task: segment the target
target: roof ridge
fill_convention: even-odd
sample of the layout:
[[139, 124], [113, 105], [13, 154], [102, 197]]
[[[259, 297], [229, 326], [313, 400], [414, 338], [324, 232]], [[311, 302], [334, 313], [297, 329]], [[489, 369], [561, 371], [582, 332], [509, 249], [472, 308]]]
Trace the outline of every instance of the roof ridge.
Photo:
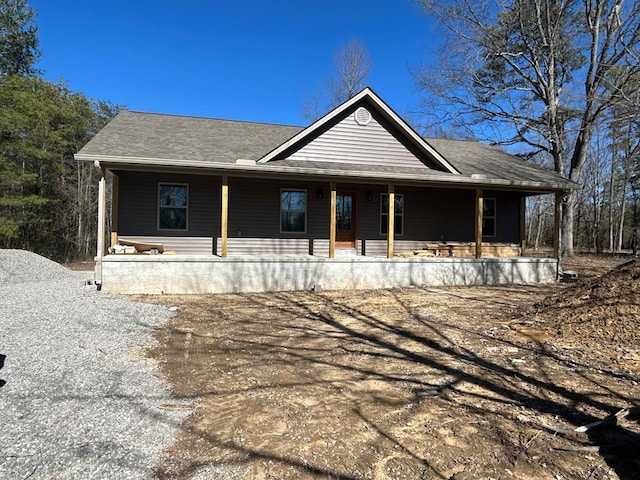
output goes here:
[[431, 137], [423, 136], [422, 138], [427, 141], [433, 140], [440, 141], [464, 142], [472, 143], [476, 143], [489, 146], [493, 146], [491, 145], [483, 142], [479, 140], [473, 139], [457, 139], [438, 137]]
[[131, 113], [143, 115], [150, 115], [164, 117], [172, 117], [183, 118], [218, 121], [231, 122], [242, 124], [251, 124], [281, 127], [287, 127], [304, 129], [306, 127], [299, 125], [295, 125], [267, 122], [250, 121], [212, 117], [201, 116], [197, 115], [187, 115], [170, 113], [150, 112], [135, 110], [124, 109], [119, 113]]

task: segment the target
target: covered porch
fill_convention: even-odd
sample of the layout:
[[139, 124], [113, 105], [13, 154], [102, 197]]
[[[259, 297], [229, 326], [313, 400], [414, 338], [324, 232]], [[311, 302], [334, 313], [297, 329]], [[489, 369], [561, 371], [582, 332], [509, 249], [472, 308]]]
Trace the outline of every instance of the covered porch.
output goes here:
[[[105, 169], [105, 177], [111, 177], [112, 201], [107, 212], [106, 178], [101, 179], [99, 191], [98, 258], [104, 257], [119, 241], [160, 244], [166, 253], [227, 256], [278, 254], [298, 254], [332, 258], [349, 255], [392, 258], [398, 255], [411, 256], [411, 252], [434, 256], [471, 257], [526, 256], [526, 197], [554, 191], [537, 188], [514, 190], [498, 186], [459, 185], [454, 188], [437, 182], [403, 183], [360, 182], [347, 178], [339, 182], [322, 178], [301, 180], [278, 176], [267, 179], [258, 179], [240, 175], [184, 174], [113, 170]], [[176, 186], [185, 190], [189, 200], [184, 207], [184, 228], [171, 230], [160, 226], [160, 217], [164, 207], [159, 204], [159, 189], [169, 185], [166, 178], [177, 178]], [[302, 206], [287, 212], [283, 206], [287, 195], [298, 195]], [[555, 225], [559, 226], [562, 191], [555, 191]], [[554, 258], [558, 257], [559, 228], [554, 228]]]
[[[499, 244], [486, 240], [483, 217], [486, 189], [473, 186], [451, 190], [437, 184], [383, 183], [354, 184], [350, 178], [342, 181], [318, 179], [296, 184], [307, 192], [306, 221], [309, 225], [303, 234], [280, 232], [277, 238], [255, 237], [236, 218], [248, 218], [250, 214], [261, 215], [264, 221], [280, 221], [281, 213], [265, 207], [258, 213], [253, 205], [241, 205], [233, 196], [234, 189], [243, 193], [250, 189], [257, 204], [266, 205], [273, 193], [290, 179], [278, 177], [268, 181], [228, 175], [186, 176], [179, 179], [190, 186], [195, 205], [198, 195], [204, 194], [213, 207], [208, 223], [216, 224], [211, 235], [191, 236], [184, 235], [172, 236], [161, 232], [151, 235], [120, 234], [120, 174], [105, 170], [112, 179], [113, 200], [108, 213], [106, 198], [106, 178], [101, 179], [99, 191], [99, 239], [95, 281], [106, 291], [121, 294], [193, 294], [307, 290], [366, 289], [460, 285], [545, 283], [557, 281], [558, 275], [559, 227], [554, 238], [553, 258], [529, 258], [526, 253], [525, 228], [526, 195], [509, 199], [509, 243], [503, 246], [513, 254], [496, 254]], [[467, 234], [445, 240], [422, 232], [419, 237], [410, 235], [411, 226], [398, 230], [396, 222], [414, 223], [418, 217], [428, 224], [428, 209], [442, 210], [440, 224], [450, 221], [447, 202], [452, 194], [466, 212], [462, 228]], [[109, 254], [109, 248], [123, 239], [163, 245], [164, 254]], [[360, 206], [350, 213], [355, 232], [352, 237], [344, 236], [344, 206], [339, 205], [347, 191]], [[410, 212], [402, 216], [397, 214], [396, 194], [404, 196], [407, 201], [422, 200], [415, 205], [409, 204]], [[555, 212], [558, 226], [562, 195], [557, 191]], [[162, 180], [162, 176], [153, 176], [147, 180], [155, 189]], [[133, 176], [137, 190], [144, 189], [144, 179]], [[444, 205], [433, 206], [434, 198], [440, 198]], [[320, 234], [313, 230], [312, 222], [321, 226]], [[376, 200], [383, 197], [389, 199], [384, 203]], [[273, 182], [278, 187], [267, 189]], [[416, 256], [411, 252], [426, 252]]]

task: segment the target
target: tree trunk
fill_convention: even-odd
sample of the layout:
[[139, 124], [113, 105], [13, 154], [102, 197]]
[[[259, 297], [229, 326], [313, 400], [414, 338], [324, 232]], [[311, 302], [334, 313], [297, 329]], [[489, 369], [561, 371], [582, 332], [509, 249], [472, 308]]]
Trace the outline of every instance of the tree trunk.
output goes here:
[[622, 251], [623, 243], [624, 222], [626, 209], [627, 185], [628, 181], [626, 177], [623, 184], [622, 195], [622, 199], [620, 211], [620, 215], [618, 229], [618, 236], [617, 241], [616, 252], [620, 253]]
[[538, 215], [538, 220], [536, 234], [534, 248], [535, 251], [537, 251], [539, 247], [539, 242], [541, 234], [542, 226], [542, 218], [543, 214], [539, 212]]
[[564, 196], [567, 200], [564, 206], [561, 222], [562, 226], [562, 256], [566, 256], [570, 257], [574, 255], [574, 224], [575, 202], [575, 192], [572, 191]]
[[609, 204], [608, 227], [609, 244], [608, 247], [610, 252], [614, 252], [614, 222], [615, 224], [614, 215], [615, 215], [614, 208], [614, 184], [615, 162], [615, 153], [612, 162], [610, 169], [609, 184]]
[[540, 202], [540, 197], [536, 197], [531, 208], [526, 209], [529, 213], [529, 218], [527, 232], [527, 245], [532, 245], [532, 237], [535, 219], [538, 218], [539, 220]]

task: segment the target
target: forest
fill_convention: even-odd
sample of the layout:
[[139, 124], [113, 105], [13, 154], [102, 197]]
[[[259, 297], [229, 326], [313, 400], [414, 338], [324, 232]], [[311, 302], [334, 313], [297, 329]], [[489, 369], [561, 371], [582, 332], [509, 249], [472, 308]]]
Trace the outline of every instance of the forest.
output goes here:
[[104, 101], [90, 99], [78, 92], [72, 92], [64, 82], [52, 82], [45, 80], [36, 65], [41, 55], [33, 11], [24, 0], [0, 0], [0, 248], [17, 248], [33, 251], [59, 261], [92, 258], [96, 249], [97, 183], [101, 173], [92, 166], [75, 161], [73, 155], [118, 112], [118, 107]]

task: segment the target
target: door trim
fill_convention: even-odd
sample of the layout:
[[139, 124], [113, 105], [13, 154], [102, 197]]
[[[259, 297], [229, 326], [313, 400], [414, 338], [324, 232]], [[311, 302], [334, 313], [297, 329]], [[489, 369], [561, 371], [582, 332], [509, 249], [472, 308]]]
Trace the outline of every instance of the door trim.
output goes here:
[[[351, 238], [348, 240], [338, 240], [338, 231], [336, 227], [336, 239], [335, 244], [336, 248], [356, 248], [357, 244], [357, 191], [349, 190], [336, 190], [336, 196], [345, 195], [351, 196], [352, 200], [352, 221]], [[336, 205], [337, 207], [337, 200]]]

